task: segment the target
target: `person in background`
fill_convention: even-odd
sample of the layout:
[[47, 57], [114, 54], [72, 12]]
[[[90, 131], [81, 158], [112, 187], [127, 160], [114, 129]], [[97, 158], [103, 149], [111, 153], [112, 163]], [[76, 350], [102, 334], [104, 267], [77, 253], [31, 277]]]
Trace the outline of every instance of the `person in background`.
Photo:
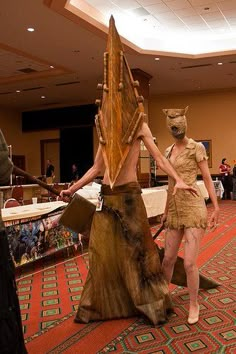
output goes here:
[[198, 189], [198, 196], [194, 196], [190, 193], [183, 190], [178, 190], [175, 195], [173, 192], [175, 182], [171, 176], [168, 179], [168, 193], [166, 206], [162, 221], [166, 227], [164, 258], [162, 264], [162, 269], [168, 283], [170, 283], [172, 278], [174, 267], [177, 257], [179, 248], [183, 238], [185, 239], [184, 248], [184, 263], [187, 279], [187, 286], [189, 291], [190, 301], [188, 320], [189, 325], [197, 322], [199, 318], [199, 305], [198, 301], [199, 279], [199, 272], [196, 263], [199, 251], [200, 243], [207, 226], [207, 210], [204, 199], [201, 194], [196, 183], [198, 169], [200, 169], [204, 182], [212, 202], [214, 210], [210, 218], [209, 226], [214, 229], [217, 225], [219, 214], [219, 208], [215, 191], [208, 165], [206, 151], [203, 145], [186, 136], [187, 124], [185, 114], [188, 108], [184, 109], [165, 109], [163, 111], [166, 116], [168, 129], [174, 139], [174, 144], [167, 148], [165, 155], [172, 166], [185, 183]]
[[[14, 264], [13, 259], [10, 253], [8, 239], [0, 211], [0, 352], [6, 354], [23, 354], [27, 353], [24, 342], [19, 302], [18, 300], [16, 282], [15, 283]], [[9, 180], [13, 167], [12, 163], [8, 156], [8, 148], [4, 137], [0, 129], [0, 184], [3, 185], [9, 182]]]
[[46, 177], [53, 177], [54, 175], [54, 171], [55, 169], [50, 159], [49, 158], [46, 162]]
[[227, 163], [227, 159], [225, 158], [223, 158], [221, 163], [219, 167], [219, 171], [223, 187], [224, 187], [223, 199], [231, 199], [232, 185], [232, 178], [230, 174], [231, 172], [231, 166]]
[[72, 172], [71, 183], [75, 183], [79, 178], [79, 174], [77, 165], [78, 164], [74, 163], [72, 165]]
[[53, 182], [54, 176], [55, 178], [54, 171], [55, 169], [53, 164], [52, 163], [50, 159], [49, 158], [46, 162], [46, 180], [48, 184], [49, 182], [49, 184]]

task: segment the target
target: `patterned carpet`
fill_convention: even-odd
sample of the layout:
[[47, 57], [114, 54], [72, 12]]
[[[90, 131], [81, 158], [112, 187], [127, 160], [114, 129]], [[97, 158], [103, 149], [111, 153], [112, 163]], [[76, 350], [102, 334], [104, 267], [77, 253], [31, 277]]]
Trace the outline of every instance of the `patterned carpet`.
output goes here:
[[[212, 278], [222, 285], [218, 288], [206, 291], [200, 291], [199, 296], [201, 307], [199, 322], [195, 325], [189, 326], [186, 321], [188, 312], [188, 294], [186, 289], [172, 286], [172, 295], [175, 308], [175, 313], [171, 318], [169, 322], [161, 327], [154, 327], [147, 324], [143, 318], [133, 318], [121, 320], [91, 323], [87, 325], [73, 323], [74, 314], [79, 302], [88, 267], [88, 255], [79, 256], [50, 266], [44, 265], [44, 269], [37, 270], [18, 279], [19, 293], [25, 337], [29, 353], [77, 353], [86, 354], [114, 352], [121, 353], [159, 354], [164, 353], [236, 353], [236, 332], [235, 327], [236, 309], [235, 305], [236, 273], [235, 251], [236, 247], [236, 202], [228, 201], [221, 201], [220, 226], [213, 232], [207, 233], [203, 240], [198, 263], [202, 274]], [[163, 234], [162, 232], [157, 241], [159, 245], [163, 245]], [[154, 234], [158, 226], [154, 226], [151, 229]]]

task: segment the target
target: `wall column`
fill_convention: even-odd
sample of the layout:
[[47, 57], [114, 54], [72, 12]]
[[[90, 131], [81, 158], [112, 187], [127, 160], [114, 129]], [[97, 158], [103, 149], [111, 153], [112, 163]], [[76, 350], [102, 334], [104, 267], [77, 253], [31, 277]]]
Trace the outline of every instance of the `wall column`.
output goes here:
[[[143, 144], [141, 144], [139, 162], [137, 168], [137, 172], [138, 180], [142, 188], [148, 187], [151, 185], [150, 164], [150, 155]], [[134, 81], [138, 80], [139, 82], [139, 87], [137, 88], [139, 95], [140, 95], [144, 97], [144, 109], [146, 116], [146, 121], [148, 124], [148, 110], [149, 88], [150, 87], [149, 83], [152, 76], [145, 72], [140, 69], [132, 69], [131, 71], [133, 75]]]
[[144, 105], [145, 113], [147, 116], [147, 123], [148, 121], [148, 103], [149, 97], [150, 81], [152, 77], [151, 75], [147, 73], [140, 69], [136, 68], [131, 70], [134, 80], [140, 81], [139, 82], [138, 93], [142, 96], [144, 97]]

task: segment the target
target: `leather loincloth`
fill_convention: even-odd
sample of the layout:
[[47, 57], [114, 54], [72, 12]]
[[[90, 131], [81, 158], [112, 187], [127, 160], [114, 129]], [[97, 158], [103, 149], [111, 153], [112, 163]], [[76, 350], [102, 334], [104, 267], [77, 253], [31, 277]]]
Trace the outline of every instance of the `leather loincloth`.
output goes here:
[[138, 183], [135, 182], [116, 187], [112, 191], [108, 185], [102, 185], [102, 193], [104, 201], [102, 211], [95, 213], [91, 229], [89, 249], [89, 270], [75, 321], [86, 322], [94, 320], [103, 320], [133, 316], [141, 313], [147, 317], [154, 325], [166, 321], [168, 310], [172, 309], [167, 284], [161, 272], [161, 266], [159, 256], [154, 242], [151, 235], [145, 207], [141, 195], [141, 190]]

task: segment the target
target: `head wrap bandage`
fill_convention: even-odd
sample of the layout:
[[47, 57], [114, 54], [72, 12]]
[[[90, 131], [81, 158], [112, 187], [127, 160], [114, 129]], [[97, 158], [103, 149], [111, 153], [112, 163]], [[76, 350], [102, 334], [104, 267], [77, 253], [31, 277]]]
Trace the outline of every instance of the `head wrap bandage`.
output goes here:
[[188, 109], [188, 107], [184, 108], [186, 109], [163, 109], [163, 111], [166, 116], [166, 120], [168, 129], [173, 137], [177, 139], [183, 139], [186, 133], [187, 127], [187, 121], [185, 115]]

